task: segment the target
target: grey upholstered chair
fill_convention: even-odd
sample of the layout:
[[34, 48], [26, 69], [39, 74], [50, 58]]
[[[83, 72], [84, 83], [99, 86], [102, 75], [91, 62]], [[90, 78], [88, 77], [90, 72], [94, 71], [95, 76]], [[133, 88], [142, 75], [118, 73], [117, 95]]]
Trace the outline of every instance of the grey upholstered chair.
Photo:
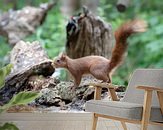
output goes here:
[[[130, 123], [141, 124], [141, 130], [147, 130], [148, 124], [157, 125], [159, 126], [159, 130], [163, 130], [163, 69], [137, 69], [133, 74], [130, 81], [126, 91], [126, 93], [124, 97], [121, 101], [112, 101], [96, 100], [91, 100], [86, 103], [86, 108], [85, 106], [86, 111], [93, 112], [93, 119], [92, 130], [95, 130], [96, 128], [97, 121], [98, 117], [110, 118], [111, 119], [121, 121], [124, 130], [128, 130], [127, 129], [125, 122]], [[101, 86], [98, 84], [99, 85], [94, 85], [96, 89], [95, 98], [100, 100], [100, 96]], [[109, 90], [113, 90], [112, 88], [109, 87]], [[117, 100], [113, 94], [113, 96], [115, 100]], [[107, 86], [102, 86], [102, 87], [106, 87]], [[96, 90], [100, 89], [100, 91]], [[155, 130], [157, 129], [152, 129]]]

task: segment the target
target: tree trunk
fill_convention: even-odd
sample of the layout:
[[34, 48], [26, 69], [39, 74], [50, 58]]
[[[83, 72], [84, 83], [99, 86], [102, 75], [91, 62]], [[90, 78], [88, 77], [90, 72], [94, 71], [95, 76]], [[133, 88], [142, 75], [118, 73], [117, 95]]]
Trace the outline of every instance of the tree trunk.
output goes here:
[[85, 8], [83, 13], [78, 16], [76, 16], [72, 17], [67, 25], [67, 38], [66, 49], [67, 55], [74, 59], [77, 58], [86, 56], [91, 55], [98, 55], [103, 56], [107, 58], [108, 58], [112, 55], [111, 54], [113, 43], [113, 37], [111, 25], [108, 23], [106, 23], [98, 17], [93, 15], [90, 11]]

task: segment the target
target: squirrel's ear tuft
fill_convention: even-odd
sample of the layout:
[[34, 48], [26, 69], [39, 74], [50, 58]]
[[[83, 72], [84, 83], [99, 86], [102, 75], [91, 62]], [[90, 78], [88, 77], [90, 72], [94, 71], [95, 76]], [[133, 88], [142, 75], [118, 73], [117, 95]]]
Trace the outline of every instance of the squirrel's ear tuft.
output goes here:
[[63, 52], [59, 54], [59, 56], [62, 60], [66, 60], [65, 59], [67, 55]]

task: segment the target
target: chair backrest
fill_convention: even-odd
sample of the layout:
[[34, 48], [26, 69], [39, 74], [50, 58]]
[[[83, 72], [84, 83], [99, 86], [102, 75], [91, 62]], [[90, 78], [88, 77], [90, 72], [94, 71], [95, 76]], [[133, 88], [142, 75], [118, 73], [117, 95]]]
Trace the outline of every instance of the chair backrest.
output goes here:
[[[141, 85], [150, 86], [156, 87], [163, 88], [163, 69], [137, 69], [133, 74], [130, 81], [129, 82], [128, 87], [126, 91], [126, 93], [122, 101], [136, 103], [143, 104], [144, 98], [144, 91], [139, 89], [136, 89], [136, 87]], [[152, 102], [152, 106], [159, 106], [158, 98], [155, 92], [153, 95]]]

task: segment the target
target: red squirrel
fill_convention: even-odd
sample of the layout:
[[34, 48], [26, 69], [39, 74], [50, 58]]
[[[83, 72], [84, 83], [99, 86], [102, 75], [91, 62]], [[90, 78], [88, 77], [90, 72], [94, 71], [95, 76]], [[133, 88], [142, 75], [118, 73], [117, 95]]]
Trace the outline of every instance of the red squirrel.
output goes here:
[[74, 78], [75, 82], [74, 87], [75, 87], [79, 86], [83, 74], [89, 74], [93, 75], [96, 79], [103, 80], [101, 81], [110, 83], [111, 81], [111, 77], [110, 75], [113, 69], [115, 69], [121, 62], [128, 45], [127, 42], [127, 38], [132, 34], [146, 31], [146, 29], [147, 25], [145, 21], [141, 20], [133, 20], [123, 24], [122, 26], [115, 31], [115, 38], [116, 42], [112, 52], [112, 55], [110, 59], [107, 59], [101, 56], [97, 56], [91, 55], [93, 56], [87, 56], [80, 58], [76, 59], [72, 59], [66, 55], [64, 54], [59, 55], [58, 57], [54, 59], [53, 63], [54, 67], [59, 68], [66, 68], [71, 73]]

